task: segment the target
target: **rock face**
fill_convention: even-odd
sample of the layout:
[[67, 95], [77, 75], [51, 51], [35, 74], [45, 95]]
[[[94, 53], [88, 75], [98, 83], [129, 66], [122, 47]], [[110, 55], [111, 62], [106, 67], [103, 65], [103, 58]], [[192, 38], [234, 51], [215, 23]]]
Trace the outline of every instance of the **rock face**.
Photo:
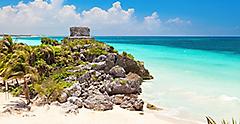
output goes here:
[[131, 73], [129, 72], [135, 73], [142, 77], [144, 79], [152, 79], [154, 78], [150, 75], [148, 70], [144, 68], [144, 64], [142, 62], [138, 61], [136, 61], [128, 57], [119, 55], [115, 53], [109, 53], [107, 56], [106, 60], [106, 64], [107, 66], [105, 67], [105, 71], [107, 72], [113, 67], [117, 65], [125, 69], [126, 74]]
[[105, 55], [101, 55], [99, 56], [92, 61], [95, 62], [97, 62], [95, 63], [105, 61], [107, 57]]
[[86, 36], [90, 36], [90, 29], [87, 27], [70, 27], [70, 37], [77, 37]]
[[79, 83], [77, 83], [73, 84], [70, 88], [65, 89], [67, 90], [69, 91], [67, 91], [70, 96], [79, 97], [81, 94], [81, 87]]
[[[67, 95], [67, 99], [64, 94], [59, 97], [69, 104], [65, 104], [66, 112], [71, 113], [76, 113], [76, 107], [85, 107], [85, 108], [94, 110], [99, 111], [104, 111], [113, 109], [113, 104], [118, 105], [122, 108], [134, 111], [142, 111], [144, 103], [142, 99], [138, 99], [138, 96], [141, 92], [141, 85], [143, 81], [143, 75], [150, 76], [148, 72], [141, 63], [139, 63], [129, 58], [119, 55], [115, 53], [110, 53], [106, 55], [101, 55], [92, 59], [92, 61], [84, 65], [79, 66], [77, 69], [69, 70], [71, 72], [79, 72], [85, 69], [86, 73], [76, 78], [69, 76], [65, 81], [79, 81], [70, 87], [65, 89]], [[74, 107], [68, 107], [71, 105], [76, 106]]]
[[124, 68], [121, 67], [117, 65], [118, 66], [114, 66], [111, 70], [110, 68], [109, 74], [110, 74], [115, 78], [123, 78], [127, 75], [124, 73], [126, 73], [124, 69]]
[[142, 111], [143, 109], [144, 101], [142, 99], [138, 99], [138, 96], [135, 94], [131, 94], [127, 95], [123, 95], [121, 96], [117, 95], [113, 96], [113, 100], [115, 104], [120, 105], [121, 108], [127, 109], [133, 111]]
[[83, 104], [81, 99], [77, 97], [69, 97], [67, 100], [68, 102], [73, 104], [77, 106], [78, 108], [82, 108], [82, 106]]
[[118, 60], [117, 58], [116, 64], [124, 68], [126, 72], [127, 73], [132, 72], [137, 74], [145, 79], [152, 79], [152, 77], [149, 73], [148, 70], [145, 69], [143, 64], [142, 63], [138, 61], [134, 61], [134, 60], [127, 57], [118, 55]]
[[131, 82], [134, 82], [138, 84], [141, 84], [143, 81], [142, 77], [141, 77], [137, 74], [130, 72], [126, 77], [127, 80]]
[[34, 105], [38, 106], [42, 106], [46, 104], [48, 104], [48, 102], [47, 97], [38, 95], [34, 98], [34, 102], [33, 100]]
[[60, 106], [62, 107], [64, 112], [66, 113], [70, 113], [77, 114], [79, 113], [78, 108], [78, 106], [73, 104], [74, 103], [67, 102], [65, 103], [64, 103]]
[[141, 82], [139, 82], [139, 79], [135, 80], [128, 80], [127, 78], [123, 78], [121, 79], [116, 79], [112, 82], [105, 82], [105, 84], [102, 90], [102, 92], [105, 91], [109, 94], [111, 95], [120, 94], [140, 94], [141, 92], [141, 86], [140, 88]]
[[109, 96], [101, 94], [96, 94], [98, 95], [92, 95], [87, 98], [84, 102], [84, 106], [89, 109], [92, 109], [97, 111], [101, 111], [112, 110], [113, 108], [113, 104]]

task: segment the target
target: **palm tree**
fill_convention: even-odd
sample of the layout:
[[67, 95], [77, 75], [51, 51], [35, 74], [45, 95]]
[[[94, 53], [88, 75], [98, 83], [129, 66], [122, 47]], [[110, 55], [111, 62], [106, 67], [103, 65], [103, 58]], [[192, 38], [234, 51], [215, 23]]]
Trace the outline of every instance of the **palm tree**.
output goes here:
[[27, 104], [30, 104], [31, 103], [30, 99], [29, 90], [28, 84], [30, 83], [34, 84], [35, 81], [36, 83], [39, 79], [38, 80], [39, 76], [36, 69], [27, 64], [23, 64], [21, 65], [23, 68], [23, 70], [18, 72], [13, 72], [11, 73], [10, 71], [10, 74], [8, 78], [17, 79], [23, 79], [24, 82], [23, 83], [24, 94], [27, 101]]
[[27, 100], [27, 104], [31, 103], [30, 102], [29, 90], [28, 85], [28, 81], [33, 82], [38, 80], [38, 75], [37, 70], [33, 67], [29, 65], [30, 54], [31, 53], [25, 50], [26, 51], [15, 51], [13, 52], [15, 53], [6, 55], [1, 61], [0, 59], [0, 76], [2, 76], [4, 81], [8, 79], [23, 79], [24, 81], [24, 86], [23, 86], [25, 97]]
[[13, 52], [13, 48], [12, 48], [14, 43], [13, 42], [12, 38], [10, 37], [12, 36], [4, 36], [2, 40], [1, 39], [0, 43], [1, 41], [0, 46], [2, 48], [1, 52], [5, 52], [5, 50], [8, 54], [9, 53]]
[[[4, 36], [3, 39], [0, 40], [0, 59], [1, 57], [0, 62], [0, 73], [3, 68], [3, 66], [6, 61], [7, 58], [6, 57], [7, 54], [13, 52], [12, 45], [13, 47], [13, 42], [11, 37], [9, 36]], [[8, 89], [8, 85], [4, 79], [3, 82], [4, 82], [7, 94], [6, 99], [8, 96], [8, 91], [7, 93]]]
[[53, 64], [55, 61], [55, 52], [53, 48], [51, 47], [53, 46], [42, 45], [41, 46], [35, 49], [34, 52], [38, 57], [41, 57], [38, 59], [44, 59], [42, 60], [46, 61], [47, 64]]
[[[206, 119], [207, 119], [207, 123], [210, 124], [217, 124], [211, 117], [207, 116]], [[228, 121], [224, 120], [222, 120], [221, 124], [230, 124], [232, 121], [232, 124], [238, 124], [236, 120], [232, 119], [233, 120], [229, 123]], [[240, 124], [240, 122], [238, 123]]]

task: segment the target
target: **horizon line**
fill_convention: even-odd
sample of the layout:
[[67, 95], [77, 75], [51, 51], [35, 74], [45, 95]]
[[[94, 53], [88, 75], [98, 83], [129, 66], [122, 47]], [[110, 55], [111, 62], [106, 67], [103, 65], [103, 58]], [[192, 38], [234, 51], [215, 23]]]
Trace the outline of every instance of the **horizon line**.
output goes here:
[[[136, 36], [135, 37], [139, 36], [146, 37], [240, 37], [240, 35], [90, 35], [93, 37], [99, 37], [104, 36], [108, 37], [106, 36], [112, 37], [110, 36], [122, 37], [127, 36], [132, 37]], [[35, 36], [42, 37], [46, 37], [50, 36], [55, 37], [69, 37], [66, 35], [47, 35], [39, 34], [41, 35], [31, 34], [0, 34], [0, 37], [4, 35], [17, 36], [24, 36], [37, 37]]]

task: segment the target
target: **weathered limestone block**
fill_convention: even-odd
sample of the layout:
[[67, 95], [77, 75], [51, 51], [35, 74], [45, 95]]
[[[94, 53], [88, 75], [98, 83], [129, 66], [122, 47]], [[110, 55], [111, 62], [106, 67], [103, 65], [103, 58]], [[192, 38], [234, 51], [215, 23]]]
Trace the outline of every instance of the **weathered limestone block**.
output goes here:
[[70, 37], [77, 37], [86, 36], [90, 36], [90, 29], [87, 27], [70, 27]]

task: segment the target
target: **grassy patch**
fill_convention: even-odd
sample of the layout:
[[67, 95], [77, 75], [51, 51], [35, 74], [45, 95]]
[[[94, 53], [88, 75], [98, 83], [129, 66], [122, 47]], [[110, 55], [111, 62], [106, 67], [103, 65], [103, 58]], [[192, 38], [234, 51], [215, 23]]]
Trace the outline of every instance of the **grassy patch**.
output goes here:
[[133, 60], [134, 60], [134, 56], [124, 51], [123, 50], [122, 56], [128, 57], [129, 58]]

